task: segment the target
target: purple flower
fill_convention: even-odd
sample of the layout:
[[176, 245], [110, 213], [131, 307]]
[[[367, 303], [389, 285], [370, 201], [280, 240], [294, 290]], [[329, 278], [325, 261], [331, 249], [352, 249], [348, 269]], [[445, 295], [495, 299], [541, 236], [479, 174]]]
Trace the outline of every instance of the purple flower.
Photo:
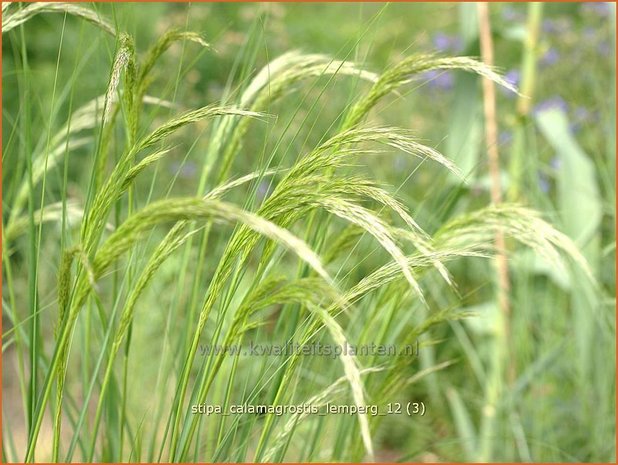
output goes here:
[[586, 122], [589, 122], [593, 120], [595, 115], [586, 108], [582, 106], [578, 106], [573, 112], [573, 120], [571, 124], [570, 123], [570, 128], [571, 132], [575, 133], [580, 131]]
[[512, 22], [522, 21], [524, 18], [523, 14], [512, 7], [513, 6], [508, 5], [502, 9], [502, 17], [505, 21]]
[[435, 48], [439, 51], [444, 52], [450, 49], [451, 40], [449, 36], [442, 32], [437, 32], [433, 37], [432, 41]]
[[574, 111], [574, 114], [575, 120], [579, 122], [583, 121], [590, 120], [592, 116], [591, 112], [586, 108], [582, 106], [578, 106]]
[[504, 78], [510, 84], [515, 87], [519, 85], [521, 75], [519, 70], [515, 69], [512, 69], [507, 72]]
[[452, 89], [454, 85], [454, 80], [453, 75], [450, 71], [436, 70], [431, 70], [423, 73], [423, 77], [427, 84], [430, 89], [437, 90], [448, 90]]
[[438, 32], [433, 36], [432, 41], [433, 45], [438, 51], [443, 52], [455, 52], [460, 53], [463, 49], [463, 42], [460, 37], [455, 35], [453, 36], [448, 35], [442, 32]]
[[562, 159], [557, 155], [555, 155], [550, 161], [550, 165], [552, 169], [557, 171], [558, 170], [561, 168], [562, 164]]
[[499, 144], [502, 145], [506, 145], [511, 143], [513, 138], [512, 132], [508, 131], [501, 131], [499, 135]]
[[197, 166], [194, 162], [190, 161], [186, 161], [182, 162], [173, 161], [170, 165], [170, 170], [172, 173], [177, 174], [179, 178], [189, 179], [195, 177], [197, 170]]
[[540, 61], [540, 65], [543, 66], [550, 66], [558, 62], [560, 57], [559, 53], [553, 48], [549, 48], [541, 58]]
[[600, 55], [604, 56], [607, 56], [611, 54], [613, 54], [612, 47], [609, 41], [603, 41], [597, 45], [597, 51]]
[[[520, 82], [521, 76], [520, 71], [516, 69], [512, 69], [507, 72], [504, 76], [504, 80], [508, 83], [514, 87], [518, 87]], [[508, 97], [514, 97], [516, 94], [512, 91], [504, 87], [500, 86], [500, 89], [503, 94]]]
[[589, 26], [584, 28], [583, 33], [584, 38], [589, 41], [595, 41], [597, 37], [597, 30], [594, 28]]
[[550, 190], [550, 185], [549, 181], [547, 177], [544, 173], [538, 171], [537, 175], [539, 188], [544, 193], [548, 193]]
[[563, 32], [568, 31], [573, 29], [572, 23], [570, 19], [566, 17], [561, 17], [554, 19], [547, 19], [542, 22], [541, 28], [543, 32], [549, 35], [554, 34], [559, 34]]
[[605, 17], [609, 15], [611, 11], [610, 3], [606, 2], [589, 2], [582, 4], [581, 8], [581, 12], [585, 14], [593, 14], [601, 17]]
[[272, 192], [272, 186], [270, 182], [265, 180], [262, 180], [259, 184], [257, 188], [256, 196], [260, 201], [264, 200], [268, 197], [269, 197]]
[[464, 48], [464, 43], [463, 39], [459, 36], [456, 35], [452, 37], [451, 42], [451, 47], [453, 52], [459, 53], [463, 52]]
[[542, 31], [549, 34], [555, 33], [559, 31], [559, 27], [556, 21], [552, 19], [547, 19], [542, 22]]
[[544, 111], [551, 110], [560, 110], [565, 112], [568, 110], [568, 106], [566, 102], [560, 96], [554, 96], [539, 103], [534, 107], [533, 111], [534, 115]]

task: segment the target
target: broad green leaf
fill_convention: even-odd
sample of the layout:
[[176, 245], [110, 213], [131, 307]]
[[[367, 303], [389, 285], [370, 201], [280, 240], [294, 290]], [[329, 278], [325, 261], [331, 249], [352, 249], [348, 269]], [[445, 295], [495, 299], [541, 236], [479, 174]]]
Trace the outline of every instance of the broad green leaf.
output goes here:
[[[561, 161], [557, 176], [558, 196], [558, 209], [563, 225], [563, 229], [580, 247], [594, 272], [598, 271], [598, 265], [600, 248], [598, 231], [601, 223], [602, 213], [601, 199], [593, 163], [569, 131], [569, 123], [565, 112], [555, 109], [540, 112], [537, 116], [537, 123], [542, 133], [555, 150]], [[600, 319], [598, 295], [591, 286], [586, 284], [578, 270], [574, 270], [573, 280], [579, 284], [573, 291], [573, 298], [575, 338], [578, 349], [577, 366], [582, 378], [587, 378], [594, 360], [593, 343], [596, 337], [595, 319]]]
[[563, 224], [563, 230], [581, 246], [585, 245], [597, 231], [601, 220], [601, 200], [593, 163], [588, 156], [581, 148], [569, 130], [569, 122], [566, 115], [562, 110], [551, 109], [538, 113], [537, 118], [537, 123], [546, 140], [555, 150], [560, 160], [560, 168], [557, 175], [558, 201], [559, 210]]

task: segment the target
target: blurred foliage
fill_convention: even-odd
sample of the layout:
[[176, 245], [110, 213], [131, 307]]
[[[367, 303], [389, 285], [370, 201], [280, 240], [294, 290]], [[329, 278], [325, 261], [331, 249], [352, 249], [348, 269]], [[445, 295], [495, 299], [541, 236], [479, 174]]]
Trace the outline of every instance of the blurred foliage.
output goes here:
[[[597, 416], [616, 411], [608, 394], [614, 383], [615, 373], [598, 374], [612, 364], [585, 367], [614, 348], [605, 332], [614, 325], [615, 279], [615, 6], [608, 3], [549, 3], [544, 6], [536, 86], [530, 118], [524, 124], [529, 150], [522, 181], [522, 201], [540, 210], [580, 244], [594, 268], [600, 288], [592, 291], [578, 289], [578, 276], [561, 273], [529, 253], [512, 257], [514, 314], [513, 329], [518, 377], [514, 397], [523, 418], [507, 420], [521, 423], [529, 436], [547, 439], [529, 443], [533, 460], [615, 460], [613, 446], [601, 444], [615, 428], [615, 417], [602, 425]], [[384, 4], [220, 3], [192, 4], [171, 3], [131, 4], [96, 3], [91, 6], [135, 38], [137, 53], [143, 56], [152, 42], [173, 27], [199, 32], [214, 48], [210, 51], [189, 43], [175, 43], [163, 56], [150, 93], [188, 109], [220, 100], [228, 88], [239, 91], [264, 64], [292, 48], [355, 61], [376, 73], [413, 52], [422, 51], [478, 56], [479, 48], [468, 5], [446, 3]], [[477, 78], [443, 71], [426, 74], [373, 113], [375, 124], [393, 124], [408, 128], [458, 163], [468, 174], [468, 186], [459, 185], [445, 170], [418, 162], [403, 156], [362, 160], [374, 177], [398, 187], [397, 194], [413, 211], [416, 220], [432, 233], [455, 212], [488, 204], [488, 186], [482, 137], [481, 99]], [[481, 316], [433, 329], [423, 364], [465, 358], [461, 363], [415, 387], [417, 399], [445, 398], [432, 414], [405, 428], [394, 418], [379, 438], [383, 455], [396, 449], [398, 458], [414, 460], [462, 459], [454, 431], [474, 430], [482, 405], [482, 362], [491, 355], [492, 322], [497, 310], [491, 301], [493, 269], [475, 259], [465, 259], [450, 267], [459, 285], [460, 296], [428, 292], [430, 302], [443, 307], [460, 306]], [[98, 32], [92, 25], [61, 14], [40, 15], [28, 22], [26, 48], [28, 64], [38, 83], [31, 100], [38, 109], [31, 124], [42, 134], [65, 123], [65, 116], [105, 90], [116, 47], [114, 39]], [[267, 126], [271, 136], [267, 141], [262, 128], [249, 130], [242, 156], [238, 157], [233, 171], [247, 174], [259, 166], [259, 151], [276, 148], [277, 158], [293, 157], [320, 142], [319, 138], [340, 119], [352, 95], [363, 83], [333, 82], [327, 105], [318, 99], [322, 86], [305, 86], [272, 109], [279, 122], [293, 121], [295, 130], [287, 134], [280, 124]], [[519, 84], [527, 5], [500, 2], [491, 7], [496, 64], [511, 82]], [[177, 196], [193, 192], [199, 180], [199, 168], [208, 140], [188, 151], [175, 147], [162, 165], [166, 177], [178, 176], [171, 189]], [[521, 122], [516, 115], [516, 94], [502, 90], [497, 94], [502, 164], [507, 167], [515, 128]], [[21, 70], [19, 35], [16, 30], [3, 38], [3, 89], [18, 89], [17, 70]], [[69, 188], [80, 197], [88, 181], [81, 173], [91, 170], [90, 147], [78, 149], [69, 167]], [[3, 142], [15, 139], [11, 117], [20, 113], [19, 92], [3, 92]], [[24, 161], [3, 153], [3, 177]], [[54, 87], [73, 96], [51, 111]], [[137, 179], [136, 195], [148, 196], [149, 179]], [[47, 190], [59, 198], [60, 179], [50, 178]], [[176, 276], [162, 272], [163, 287], [174, 288]], [[374, 265], [370, 257], [353, 272], [361, 276]], [[52, 292], [54, 276], [41, 282], [43, 294]], [[213, 232], [212, 247], [219, 252], [222, 234]], [[198, 125], [186, 139], [193, 142], [204, 129]], [[588, 432], [598, 427], [599, 439], [587, 441]], [[163, 327], [164, 316], [153, 316], [153, 326]], [[526, 457], [520, 447], [506, 458]], [[264, 198], [270, 190], [267, 183], [258, 188]], [[585, 395], [586, 381], [597, 386]], [[243, 75], [244, 63], [257, 63]], [[286, 143], [272, 147], [281, 134]], [[145, 359], [150, 348], [137, 348]], [[496, 434], [511, 435], [508, 426]], [[503, 177], [508, 187], [509, 175], [505, 167]], [[580, 184], [586, 195], [575, 189]]]

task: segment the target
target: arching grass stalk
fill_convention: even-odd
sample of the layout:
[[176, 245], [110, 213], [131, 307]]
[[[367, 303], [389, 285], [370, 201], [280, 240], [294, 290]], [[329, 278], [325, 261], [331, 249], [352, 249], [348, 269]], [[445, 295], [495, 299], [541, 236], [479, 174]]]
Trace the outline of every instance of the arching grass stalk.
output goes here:
[[[81, 236], [83, 245], [82, 249], [86, 257], [91, 257], [97, 246], [105, 225], [105, 220], [113, 203], [126, 189], [129, 176], [135, 177], [137, 173], [130, 170], [134, 157], [143, 150], [148, 148], [163, 140], [180, 128], [193, 122], [218, 115], [231, 113], [247, 116], [260, 116], [254, 113], [246, 112], [232, 108], [214, 107], [206, 107], [188, 112], [169, 121], [138, 142], [135, 146], [126, 152], [115, 167], [113, 171], [92, 202], [82, 224]], [[83, 268], [78, 266], [75, 291], [68, 316], [65, 324], [72, 327], [83, 304], [91, 288]], [[43, 398], [43, 403], [39, 403], [36, 412], [37, 418], [33, 432], [29, 440], [29, 444], [26, 461], [31, 461], [42, 419], [43, 413], [49, 394], [44, 391]], [[51, 364], [48, 377], [56, 375], [62, 376], [62, 363], [58, 360], [55, 364]], [[64, 351], [67, 343], [67, 334], [64, 330], [54, 352]], [[95, 264], [92, 268], [97, 272], [101, 272], [112, 262], [106, 262], [103, 268], [99, 268], [101, 257], [98, 264], [95, 257]], [[46, 380], [44, 390], [49, 390], [52, 386]], [[138, 166], [138, 171], [146, 167], [148, 162]], [[159, 158], [151, 157], [150, 162]], [[110, 82], [114, 81], [113, 77]]]
[[26, 22], [35, 16], [42, 13], [60, 13], [72, 15], [82, 18], [98, 27], [102, 30], [112, 35], [116, 34], [114, 27], [106, 20], [91, 9], [72, 3], [60, 3], [34, 2], [16, 11], [8, 10], [12, 2], [3, 2], [2, 23], [2, 34], [7, 33], [16, 27]]
[[[360, 124], [381, 99], [393, 92], [397, 92], [400, 87], [411, 82], [418, 74], [432, 70], [457, 69], [478, 74], [487, 78], [515, 92], [515, 89], [490, 67], [473, 59], [466, 57], [442, 57], [429, 54], [414, 54], [404, 59], [387, 70], [375, 80], [373, 86], [367, 94], [358, 99], [348, 112], [341, 126], [340, 134], [341, 140], [334, 139], [333, 148], [337, 152], [340, 144], [344, 144], [347, 138], [346, 134]], [[273, 416], [268, 416], [261, 436], [256, 455], [256, 460], [260, 460], [264, 444], [272, 426]], [[448, 160], [440, 155], [436, 158], [437, 151], [430, 152], [419, 152], [431, 159], [436, 159], [456, 173], [454, 165]], [[448, 275], [438, 262], [436, 266], [448, 283]], [[310, 218], [310, 225], [314, 222], [316, 213], [312, 212]], [[415, 245], [423, 250], [423, 244], [418, 242]], [[277, 394], [275, 404], [279, 401], [280, 389]], [[394, 145], [397, 149], [408, 151], [400, 146]], [[417, 294], [422, 298], [422, 294], [417, 286]], [[364, 140], [364, 137], [359, 137], [359, 141]]]
[[[460, 172], [451, 160], [419, 142], [408, 130], [365, 122], [381, 100], [427, 71], [458, 69], [475, 73], [499, 84], [507, 84], [494, 70], [471, 58], [418, 54], [401, 60], [379, 76], [351, 63], [321, 55], [290, 52], [276, 59], [249, 81], [258, 54], [259, 42], [247, 45], [248, 62], [241, 73], [243, 83], [233, 106], [211, 105], [182, 113], [151, 129], [144, 107], [156, 62], [175, 40], [185, 40], [209, 47], [198, 34], [171, 30], [155, 43], [143, 60], [139, 60], [130, 36], [118, 33], [106, 94], [73, 115], [59, 132], [34, 146], [32, 161], [10, 188], [12, 207], [2, 241], [19, 258], [21, 234], [29, 231], [31, 248], [34, 229], [63, 218], [63, 238], [57, 286], [58, 321], [54, 333], [56, 342], [49, 363], [29, 340], [32, 366], [46, 374], [42, 384], [35, 381], [24, 397], [30, 427], [26, 459], [33, 462], [43, 417], [56, 382], [52, 457], [58, 458], [63, 417], [74, 426], [66, 461], [80, 448], [85, 460], [120, 460], [131, 446], [130, 457], [140, 459], [143, 432], [151, 436], [150, 455], [156, 458], [155, 449], [172, 461], [233, 459], [284, 460], [290, 453], [302, 458], [371, 459], [378, 448], [371, 437], [383, 420], [359, 416], [313, 420], [297, 414], [278, 423], [274, 415], [211, 419], [186, 412], [187, 403], [218, 402], [266, 402], [277, 405], [301, 401], [322, 405], [328, 395], [362, 407], [368, 399], [385, 400], [404, 392], [419, 377], [445, 366], [449, 361], [411, 376], [412, 357], [391, 358], [346, 356], [329, 365], [303, 360], [299, 352], [284, 360], [248, 364], [237, 356], [229, 367], [225, 354], [212, 352], [198, 371], [194, 368], [198, 344], [206, 334], [210, 344], [234, 345], [253, 338], [283, 337], [306, 344], [324, 338], [340, 346], [372, 340], [409, 344], [438, 324], [470, 315], [458, 309], [462, 302], [446, 264], [461, 258], [491, 258], [502, 252], [494, 237], [502, 234], [522, 243], [559, 269], [566, 254], [588, 275], [587, 266], [574, 244], [531, 211], [515, 205], [493, 205], [452, 219], [434, 218], [431, 235], [422, 228], [416, 213], [376, 182], [349, 169], [362, 157], [386, 156], [374, 146], [438, 163], [456, 176]], [[174, 358], [167, 369], [164, 353], [159, 367], [154, 427], [148, 432], [147, 410], [135, 430], [129, 408], [130, 364], [139, 359], [136, 344], [139, 301], [154, 278], [170, 279], [181, 283], [164, 327]], [[169, 148], [169, 138], [186, 125], [215, 118], [196, 197], [171, 197], [178, 173], [160, 199], [153, 201], [156, 175], [145, 200], [135, 187], [137, 178], [179, 150]], [[228, 176], [238, 161], [251, 120], [305, 81], [323, 77], [327, 84], [310, 86], [271, 152], [266, 144], [250, 174], [229, 181]], [[93, 129], [98, 133], [85, 206], [63, 198], [62, 208], [53, 203], [34, 207], [34, 190], [57, 165], [63, 153], [88, 146], [93, 140], [80, 132]], [[355, 77], [371, 86], [324, 131], [311, 137], [320, 126], [302, 114], [306, 97], [312, 97], [311, 114], [337, 75]], [[67, 368], [74, 336], [85, 328], [83, 382], [87, 389], [81, 406], [73, 404]], [[302, 130], [310, 133], [301, 145], [313, 147], [283, 168]], [[211, 230], [220, 224], [235, 227], [229, 240], [207, 242]], [[221, 196], [250, 182], [246, 200], [237, 205]], [[257, 184], [269, 176], [269, 195], [257, 196]], [[298, 447], [293, 438], [301, 431], [310, 438], [307, 446]], [[297, 113], [304, 117], [296, 134], [287, 134]], [[90, 343], [103, 340], [92, 368]], [[72, 246], [68, 220], [80, 224]], [[106, 311], [110, 276], [113, 312]], [[187, 161], [198, 144], [199, 135], [183, 158]], [[2, 7], [6, 18], [16, 13], [12, 5]], [[157, 329], [156, 314], [149, 314], [149, 328]], [[28, 294], [38, 302], [36, 279]], [[163, 100], [155, 100], [158, 107], [178, 108]], [[9, 307], [15, 307], [16, 298], [10, 285]], [[30, 145], [27, 119], [23, 146]], [[93, 422], [87, 421], [93, 403], [96, 407]], [[189, 300], [189, 312], [181, 312], [185, 298]], [[283, 150], [279, 168], [271, 165]], [[247, 374], [245, 385], [239, 387], [240, 374]], [[12, 266], [7, 266], [8, 280], [13, 280]], [[169, 227], [161, 241], [156, 234]], [[424, 304], [427, 313], [413, 312]], [[196, 232], [202, 238], [191, 247]], [[293, 137], [287, 149], [283, 138]]]
[[[345, 163], [348, 158], [368, 152], [355, 150], [342, 150], [348, 145], [354, 145], [361, 141], [373, 141], [397, 147], [412, 155], [429, 157], [450, 167], [450, 163], [438, 153], [414, 141], [410, 136], [395, 129], [382, 128], [349, 130], [326, 141], [307, 156], [301, 159], [286, 175], [271, 195], [258, 210], [258, 214], [285, 227], [290, 226], [306, 212], [310, 212], [317, 208], [322, 208], [330, 213], [360, 226], [375, 238], [398, 262], [403, 273], [422, 298], [417, 282], [405, 265], [403, 255], [393, 239], [390, 229], [384, 222], [369, 211], [346, 199], [345, 195], [365, 195], [396, 207], [397, 202], [387, 200], [385, 193], [378, 190], [358, 191], [359, 182], [343, 182], [317, 175], [322, 171], [332, 169]], [[172, 434], [171, 460], [183, 459], [176, 456], [180, 418], [183, 406], [182, 400], [188, 385], [189, 371], [193, 362], [200, 334], [224, 283], [232, 273], [231, 258], [241, 250], [241, 264], [245, 262], [257, 239], [255, 235], [251, 237], [246, 229], [242, 229], [233, 236], [213, 278], [200, 314], [200, 319], [196, 328], [191, 349], [185, 362], [178, 390], [180, 394], [175, 400], [176, 410]], [[197, 422], [194, 416], [191, 420], [190, 438]], [[188, 449], [189, 440], [185, 440], [183, 454]], [[405, 214], [401, 208], [397, 207], [400, 214]], [[268, 258], [273, 250], [264, 255]], [[408, 223], [414, 224], [410, 217]], [[411, 229], [410, 234], [417, 232]]]
[[[256, 110], [272, 103], [285, 94], [288, 88], [292, 88], [292, 84], [302, 79], [314, 76], [330, 75], [328, 81], [330, 83], [341, 68], [353, 70], [355, 75], [363, 71], [355, 70], [353, 65], [346, 62], [337, 62], [338, 66], [331, 66], [335, 61], [323, 55], [303, 55], [293, 52], [277, 58], [263, 68], [247, 87], [239, 101], [247, 103], [254, 102], [252, 108]], [[218, 127], [217, 132], [209, 149], [207, 160], [200, 182], [200, 186], [204, 186], [212, 163], [208, 161], [208, 157], [217, 153], [219, 148], [223, 145], [220, 141], [232, 138], [232, 142], [225, 144], [227, 148], [224, 156], [225, 162], [215, 175], [219, 179], [223, 179], [229, 168], [231, 159], [236, 156], [240, 145], [240, 134], [247, 130], [247, 124], [242, 120], [237, 123], [225, 118]], [[208, 225], [202, 236], [200, 247], [200, 258], [205, 255], [207, 240], [210, 229]], [[203, 263], [200, 261], [194, 283], [191, 309], [197, 295], [197, 287]], [[274, 155], [282, 140], [280, 138], [269, 159], [263, 166], [267, 167], [271, 165]], [[239, 275], [238, 266], [231, 282], [230, 290], [237, 284]], [[207, 395], [208, 389], [202, 389], [203, 396]], [[289, 130], [291, 118], [284, 131]]]
[[[92, 460], [103, 407], [103, 402], [111, 376], [114, 361], [122, 343], [127, 337], [133, 319], [135, 307], [138, 299], [159, 268], [170, 256], [176, 250], [195, 234], [196, 230], [187, 232], [188, 227], [192, 222], [188, 220], [177, 221], [174, 227], [170, 230], [152, 254], [148, 262], [138, 277], [124, 306], [114, 340], [108, 357], [108, 361], [100, 391], [96, 410], [91, 443], [91, 455], [89, 459]], [[222, 196], [230, 190], [254, 179], [259, 174], [252, 174], [217, 187], [205, 199], [216, 199]], [[76, 427], [75, 439], [80, 430], [82, 422], [80, 421]], [[70, 459], [75, 443], [73, 443], [68, 455]]]

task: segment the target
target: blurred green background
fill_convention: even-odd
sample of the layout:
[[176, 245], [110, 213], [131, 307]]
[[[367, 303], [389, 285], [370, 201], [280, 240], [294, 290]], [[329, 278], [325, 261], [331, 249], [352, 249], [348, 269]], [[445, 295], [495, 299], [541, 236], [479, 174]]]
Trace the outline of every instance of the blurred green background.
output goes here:
[[[510, 381], [507, 411], [493, 433], [494, 461], [615, 461], [615, 3], [547, 3], [541, 8], [538, 40], [534, 44], [533, 94], [525, 97], [498, 88], [499, 149], [506, 198], [538, 209], [582, 248], [597, 279], [597, 286], [582, 285], [581, 275], [558, 271], [531, 253], [519, 252], [510, 256], [512, 320], [509, 346], [515, 379]], [[411, 53], [422, 51], [451, 55], [480, 56], [474, 3], [316, 4], [269, 3], [141, 4], [91, 4], [114, 24], [134, 37], [138, 54], [144, 53], [157, 38], [172, 27], [200, 32], [214, 48], [206, 51], [193, 44], [175, 43], [162, 58], [150, 94], [176, 103], [182, 108], [194, 108], [226, 98], [270, 60], [289, 50], [328, 54], [334, 58], [351, 60], [377, 73]], [[455, 306], [476, 312], [477, 316], [434, 328], [424, 338], [432, 343], [421, 351], [420, 370], [451, 359], [455, 363], [430, 375], [414, 386], [414, 395], [432, 406], [424, 418], [388, 420], [375, 440], [379, 459], [413, 461], [474, 460], [481, 441], [479, 429], [491, 356], [496, 344], [493, 322], [497, 312], [492, 289], [494, 269], [486, 262], [463, 260], [451, 267], [460, 295], [442, 294], [442, 287], [427, 285], [431, 300], [442, 307]], [[489, 186], [483, 128], [482, 97], [478, 79], [458, 72], [425, 73], [372, 113], [373, 122], [411, 128], [417, 136], [455, 161], [467, 177], [465, 186], [438, 167], [402, 156], [368, 158], [362, 168], [393, 189], [429, 233], [455, 213], [489, 203]], [[33, 131], [43, 134], [64, 124], [67, 113], [105, 91], [115, 48], [114, 40], [84, 21], [60, 14], [42, 14], [28, 21], [23, 38], [17, 30], [3, 37], [3, 198], [12, 198], [7, 178], [24, 167], [16, 152], [5, 149], [17, 139], [14, 121], [21, 110], [18, 89], [22, 38], [35, 84], [31, 91]], [[277, 119], [253, 125], [231, 172], [243, 175], [259, 167], [259, 153], [271, 150], [283, 165], [316, 145], [341, 117], [352, 95], [367, 84], [335, 80], [326, 87], [309, 82], [268, 110]], [[496, 66], [518, 87], [528, 77], [523, 70], [530, 5], [493, 2], [490, 7]], [[165, 188], [178, 195], [194, 193], [199, 180], [200, 163], [208, 144], [208, 132], [198, 125], [184, 133], [189, 144], [175, 148], [156, 171]], [[147, 365], [153, 342], [161, 333], [165, 316], [150, 316], [150, 327], [136, 329], [134, 349], [142, 363], [134, 368], [145, 379], [151, 379], [159, 367]], [[84, 198], [91, 164], [89, 147], [77, 149], [68, 168], [70, 195]], [[3, 415], [16, 415], [19, 399], [11, 358], [3, 369]], [[172, 299], [176, 279], [173, 266], [156, 292], [147, 292], [141, 318], [149, 306]], [[56, 286], [55, 263], [43, 261], [39, 285], [42, 296], [51, 296]], [[60, 170], [47, 181], [49, 201], [61, 199], [62, 174]], [[151, 182], [148, 175], [137, 181], [136, 196], [147, 197]], [[370, 257], [352, 272], [363, 276], [376, 265]], [[27, 264], [16, 255], [16, 275], [26, 275]], [[26, 281], [15, 280], [15, 293], [26, 292]], [[130, 403], [139, 405], [140, 389], [134, 389]], [[517, 111], [523, 99], [530, 108], [525, 115]], [[53, 248], [55, 239], [51, 235], [42, 242]], [[266, 196], [267, 182], [257, 190]], [[60, 104], [52, 108], [52, 93]], [[212, 240], [219, 251], [222, 240]]]

